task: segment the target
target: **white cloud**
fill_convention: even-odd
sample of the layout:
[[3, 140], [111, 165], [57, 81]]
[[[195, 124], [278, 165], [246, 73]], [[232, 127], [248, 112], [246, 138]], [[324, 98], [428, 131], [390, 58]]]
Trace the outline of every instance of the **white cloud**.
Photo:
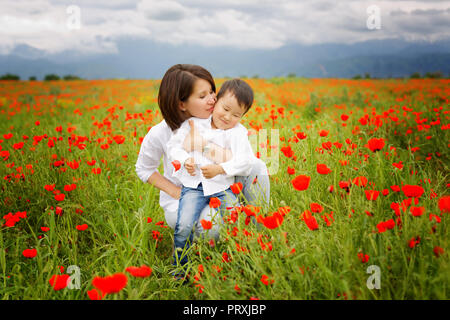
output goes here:
[[[143, 0], [139, 1], [123, 0], [105, 0], [99, 1], [77, 0], [18, 0], [2, 2], [0, 14], [0, 52], [5, 53], [13, 49], [16, 44], [26, 44], [52, 53], [67, 50], [74, 50], [82, 53], [115, 52], [117, 39], [133, 36], [160, 42], [180, 45], [187, 44], [203, 46], [223, 46], [242, 48], [277, 48], [285, 44], [295, 42], [309, 44], [332, 42], [343, 42], [348, 43], [376, 39], [401, 37], [413, 40], [436, 40], [449, 37], [450, 5], [448, 1], [355, 1], [307, 0], [303, 1], [285, 0], [248, 0], [243, 3], [239, 0], [184, 0]], [[366, 26], [367, 15], [366, 8], [374, 4], [379, 6], [381, 15], [381, 30], [368, 30]], [[65, 8], [74, 4], [81, 8], [81, 29], [71, 31], [67, 26], [68, 15]]]

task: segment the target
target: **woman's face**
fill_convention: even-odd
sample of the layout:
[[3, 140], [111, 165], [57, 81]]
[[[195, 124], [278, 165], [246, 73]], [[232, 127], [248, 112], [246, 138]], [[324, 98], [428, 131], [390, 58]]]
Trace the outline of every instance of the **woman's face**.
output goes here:
[[212, 114], [216, 100], [216, 95], [211, 86], [209, 82], [203, 79], [197, 79], [194, 84], [193, 92], [185, 102], [181, 102], [180, 109], [186, 114], [187, 118], [192, 117], [196, 117], [204, 119], [208, 118]]

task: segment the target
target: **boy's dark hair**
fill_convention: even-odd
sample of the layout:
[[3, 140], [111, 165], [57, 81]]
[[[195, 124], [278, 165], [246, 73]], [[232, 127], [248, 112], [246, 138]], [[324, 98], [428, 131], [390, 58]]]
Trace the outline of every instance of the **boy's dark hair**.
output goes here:
[[199, 79], [203, 79], [209, 82], [213, 91], [216, 92], [215, 82], [211, 74], [201, 66], [189, 64], [176, 64], [167, 70], [161, 81], [158, 96], [158, 104], [163, 117], [170, 128], [174, 130], [178, 129], [181, 125], [183, 121], [187, 119], [187, 116], [180, 110], [179, 106], [180, 102], [185, 102], [192, 93], [195, 81]]
[[244, 81], [240, 79], [227, 80], [227, 81], [223, 83], [217, 95], [217, 100], [218, 100], [229, 91], [235, 98], [240, 106], [245, 108], [244, 114], [250, 109], [253, 103], [254, 96], [252, 88]]

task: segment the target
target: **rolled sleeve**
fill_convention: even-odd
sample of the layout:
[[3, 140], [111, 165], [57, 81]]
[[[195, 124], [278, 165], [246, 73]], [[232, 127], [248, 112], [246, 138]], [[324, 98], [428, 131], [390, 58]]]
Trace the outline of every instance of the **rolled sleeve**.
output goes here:
[[159, 138], [156, 131], [153, 126], [150, 130], [145, 137], [142, 143], [138, 157], [135, 167], [138, 177], [145, 183], [147, 183], [149, 178], [153, 173], [157, 171], [162, 157], [164, 152]]
[[230, 147], [232, 154], [232, 158], [228, 161], [220, 164], [228, 176], [246, 176], [250, 174], [251, 168], [252, 163], [254, 158], [252, 149], [247, 136], [247, 131], [244, 127], [240, 127], [233, 130], [230, 135]]

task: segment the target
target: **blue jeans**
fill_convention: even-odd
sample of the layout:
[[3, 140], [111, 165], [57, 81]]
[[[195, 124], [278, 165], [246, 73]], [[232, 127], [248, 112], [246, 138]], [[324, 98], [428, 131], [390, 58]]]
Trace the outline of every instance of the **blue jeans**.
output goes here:
[[269, 209], [270, 201], [270, 180], [265, 163], [261, 160], [259, 158], [253, 166], [252, 170], [248, 176], [235, 176], [235, 182], [241, 182], [243, 186], [242, 193], [246, 200], [248, 204], [261, 207], [262, 209], [266, 211]]
[[197, 188], [182, 187], [178, 210], [177, 219], [174, 234], [174, 265], [178, 264], [183, 265], [187, 263], [187, 253], [193, 240], [194, 233], [193, 229], [198, 221], [200, 214], [204, 207], [208, 205], [211, 198], [218, 198], [221, 203], [219, 209], [221, 213], [225, 211], [227, 207], [231, 207], [236, 205], [236, 197], [232, 192], [230, 188], [224, 191], [207, 196], [203, 195], [203, 188], [201, 182]]

